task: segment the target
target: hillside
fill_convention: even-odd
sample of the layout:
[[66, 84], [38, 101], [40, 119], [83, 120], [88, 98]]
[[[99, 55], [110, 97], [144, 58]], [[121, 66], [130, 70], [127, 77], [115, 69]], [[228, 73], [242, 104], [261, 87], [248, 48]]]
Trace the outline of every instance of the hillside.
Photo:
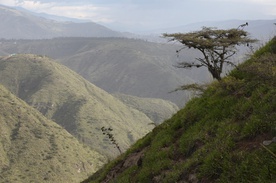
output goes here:
[[[120, 93], [147, 98], [159, 98], [173, 102], [179, 106], [183, 106], [189, 97], [188, 93], [182, 92], [168, 93], [186, 83], [197, 81], [206, 81], [209, 77], [208, 73], [204, 70], [199, 70], [195, 71], [179, 69], [175, 68], [177, 60], [175, 52], [179, 47], [175, 45], [152, 43], [140, 40], [121, 38], [58, 38], [60, 39], [40, 40], [31, 41], [25, 40], [17, 40], [15, 45], [13, 41], [3, 40], [0, 50], [4, 55], [15, 53], [29, 53], [48, 56], [67, 66], [97, 86], [110, 93]], [[185, 57], [180, 59], [193, 60], [196, 53], [184, 52]]]
[[153, 131], [133, 145], [127, 152], [103, 168], [84, 182], [118, 182], [122, 183], [133, 182], [159, 182], [262, 182], [271, 183], [276, 180], [276, 145], [275, 141], [276, 133], [275, 129], [276, 109], [276, 38], [273, 38], [267, 45], [256, 52], [251, 58], [234, 70], [220, 82], [213, 82], [201, 96], [192, 100], [182, 109], [171, 118], [154, 129]]
[[160, 124], [177, 112], [179, 109], [176, 105], [171, 102], [165, 100], [153, 98], [141, 98], [133, 96], [118, 93], [113, 95], [119, 99], [128, 106], [142, 112], [148, 116], [156, 125]]
[[47, 39], [55, 37], [115, 37], [122, 36], [120, 32], [113, 31], [101, 25], [91, 22], [78, 23], [68, 22], [61, 22], [36, 16], [32, 13], [25, 10], [25, 11], [1, 5], [0, 6], [0, 17], [1, 21], [0, 28], [0, 38], [9, 39]]
[[145, 114], [127, 106], [118, 99], [92, 84], [77, 74], [66, 67], [55, 62], [47, 57], [28, 54], [14, 55], [0, 58], [0, 83], [2, 84], [14, 94], [38, 110], [47, 117], [60, 125], [70, 133], [89, 146], [105, 155], [109, 157], [116, 157], [119, 153], [110, 142], [102, 133], [101, 127], [112, 128], [116, 140], [120, 142], [120, 147], [123, 152], [126, 148], [149, 132], [154, 127], [148, 124], [153, 123]]
[[1, 85], [0, 86], [0, 182], [5, 183], [10, 182], [14, 183], [27, 182], [78, 182], [82, 180], [92, 173], [99, 169], [106, 161], [105, 157], [80, 143], [76, 139], [60, 126], [53, 122], [47, 119], [40, 113], [15, 96]]

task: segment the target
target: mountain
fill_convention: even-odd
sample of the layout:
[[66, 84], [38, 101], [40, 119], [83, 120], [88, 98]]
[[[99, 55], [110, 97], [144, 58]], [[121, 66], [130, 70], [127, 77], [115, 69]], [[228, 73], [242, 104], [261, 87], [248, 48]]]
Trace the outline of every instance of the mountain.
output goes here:
[[276, 115], [275, 111], [276, 101], [276, 77], [275, 73], [276, 65], [276, 36], [270, 42], [260, 49], [248, 60], [240, 65], [221, 81], [211, 83], [201, 96], [193, 99], [170, 119], [155, 128], [153, 131], [137, 142], [123, 155], [108, 164], [102, 169], [83, 182], [86, 183], [91, 182], [95, 183], [100, 182], [154, 182], [228, 182], [275, 182], [276, 163], [275, 159], [276, 147], [276, 138], [275, 123]]
[[[159, 98], [173, 102], [179, 106], [183, 106], [189, 97], [189, 93], [183, 92], [179, 92], [169, 93], [173, 90], [184, 84], [196, 81], [205, 81], [210, 79], [208, 71], [200, 69], [195, 71], [178, 69], [173, 66], [178, 60], [175, 51], [180, 47], [177, 45], [173, 45], [149, 42], [140, 40], [121, 38], [57, 38], [59, 39], [41, 40], [17, 40], [15, 45], [14, 41], [7, 40], [3, 40], [1, 45], [0, 52], [3, 55], [8, 55], [14, 53], [29, 53], [41, 55], [46, 55], [54, 59], [72, 69], [97, 86], [110, 93], [121, 93], [146, 98]], [[189, 50], [190, 52], [183, 52], [185, 57], [182, 59], [193, 60], [197, 53]]]
[[77, 74], [66, 67], [55, 62], [47, 57], [28, 54], [14, 55], [0, 58], [0, 82], [14, 94], [41, 112], [42, 114], [56, 122], [81, 141], [104, 155], [113, 158], [119, 154], [119, 153], [101, 131], [102, 127], [113, 129], [113, 135], [118, 142], [122, 151], [126, 149], [133, 143], [148, 133], [153, 127], [150, 123], [153, 123], [145, 114], [135, 109], [128, 107], [118, 99], [92, 84]]
[[47, 19], [54, 20], [60, 22], [67, 22], [84, 23], [91, 22], [91, 20], [86, 19], [82, 19], [67, 17], [55, 15], [44, 13], [38, 13], [27, 10], [21, 7], [15, 6], [17, 7], [12, 7], [15, 9], [19, 11], [26, 12], [29, 14], [31, 14], [37, 17], [41, 17]]
[[37, 16], [30, 12], [1, 5], [0, 6], [0, 17], [1, 21], [0, 28], [0, 38], [5, 39], [47, 39], [55, 37], [116, 37], [121, 36], [121, 33], [111, 30], [101, 25], [91, 22], [82, 22], [78, 23], [70, 22], [62, 22], [44, 18], [40, 16]]
[[86, 178], [89, 174], [93, 173], [97, 170], [107, 161], [105, 157], [80, 143], [79, 141], [60, 126], [44, 117], [43, 115], [15, 96], [0, 84], [0, 183], [9, 182], [78, 182]]
[[172, 102], [160, 99], [152, 98], [142, 98], [123, 94], [118, 93], [113, 95], [118, 98], [124, 103], [128, 106], [136, 109], [139, 111], [141, 111], [149, 117], [156, 125], [160, 124], [171, 117], [174, 114], [179, 110], [178, 106], [177, 106], [173, 103]]

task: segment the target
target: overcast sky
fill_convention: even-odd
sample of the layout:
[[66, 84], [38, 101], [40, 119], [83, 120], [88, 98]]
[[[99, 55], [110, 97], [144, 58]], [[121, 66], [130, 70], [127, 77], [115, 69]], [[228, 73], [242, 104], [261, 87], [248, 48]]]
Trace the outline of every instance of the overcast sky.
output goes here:
[[202, 21], [214, 21], [235, 19], [246, 20], [269, 19], [276, 19], [276, 0], [0, 0], [0, 4], [11, 6], [18, 6], [35, 12], [39, 12], [82, 19], [88, 19], [94, 22], [107, 24], [110, 25], [120, 25], [125, 27], [126, 31], [137, 30], [148, 30], [161, 28], [174, 27]]

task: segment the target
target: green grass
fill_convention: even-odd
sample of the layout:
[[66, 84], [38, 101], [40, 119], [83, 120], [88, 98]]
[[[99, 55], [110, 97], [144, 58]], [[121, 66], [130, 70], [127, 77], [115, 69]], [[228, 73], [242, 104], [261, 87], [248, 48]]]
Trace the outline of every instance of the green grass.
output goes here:
[[[157, 127], [149, 134], [140, 140], [135, 144], [124, 154], [115, 161], [96, 173], [84, 182], [102, 182], [106, 180], [107, 175], [113, 174], [112, 182], [177, 182], [181, 181], [218, 182], [273, 182], [276, 178], [276, 162], [275, 158], [276, 148], [276, 143], [271, 144], [265, 148], [261, 145], [263, 141], [270, 140], [276, 136], [276, 56], [274, 50], [276, 43], [275, 37], [264, 47], [259, 50], [247, 61], [234, 70], [220, 82], [213, 82], [200, 97], [192, 99], [184, 108], [177, 112], [174, 116]], [[142, 166], [137, 166], [136, 162], [131, 165], [118, 167], [118, 162], [125, 162], [132, 158], [137, 152], [141, 152]]]

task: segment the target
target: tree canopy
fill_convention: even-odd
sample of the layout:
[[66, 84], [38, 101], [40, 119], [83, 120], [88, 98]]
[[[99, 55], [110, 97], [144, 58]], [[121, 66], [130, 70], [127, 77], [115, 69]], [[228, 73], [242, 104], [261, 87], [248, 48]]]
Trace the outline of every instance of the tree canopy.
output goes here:
[[195, 59], [195, 62], [182, 62], [178, 63], [177, 67], [182, 68], [203, 67], [207, 67], [209, 71], [216, 80], [221, 80], [221, 75], [223, 68], [224, 64], [235, 65], [228, 59], [232, 56], [237, 53], [236, 46], [241, 45], [247, 45], [250, 43], [256, 42], [257, 40], [249, 38], [247, 32], [241, 29], [228, 29], [226, 30], [207, 27], [203, 27], [202, 30], [186, 33], [178, 33], [168, 34], [166, 33], [162, 35], [165, 37], [171, 38], [170, 41], [175, 41], [179, 42], [185, 46], [181, 49], [176, 51], [178, 52], [185, 48], [192, 48], [200, 51], [203, 55], [203, 57]]

